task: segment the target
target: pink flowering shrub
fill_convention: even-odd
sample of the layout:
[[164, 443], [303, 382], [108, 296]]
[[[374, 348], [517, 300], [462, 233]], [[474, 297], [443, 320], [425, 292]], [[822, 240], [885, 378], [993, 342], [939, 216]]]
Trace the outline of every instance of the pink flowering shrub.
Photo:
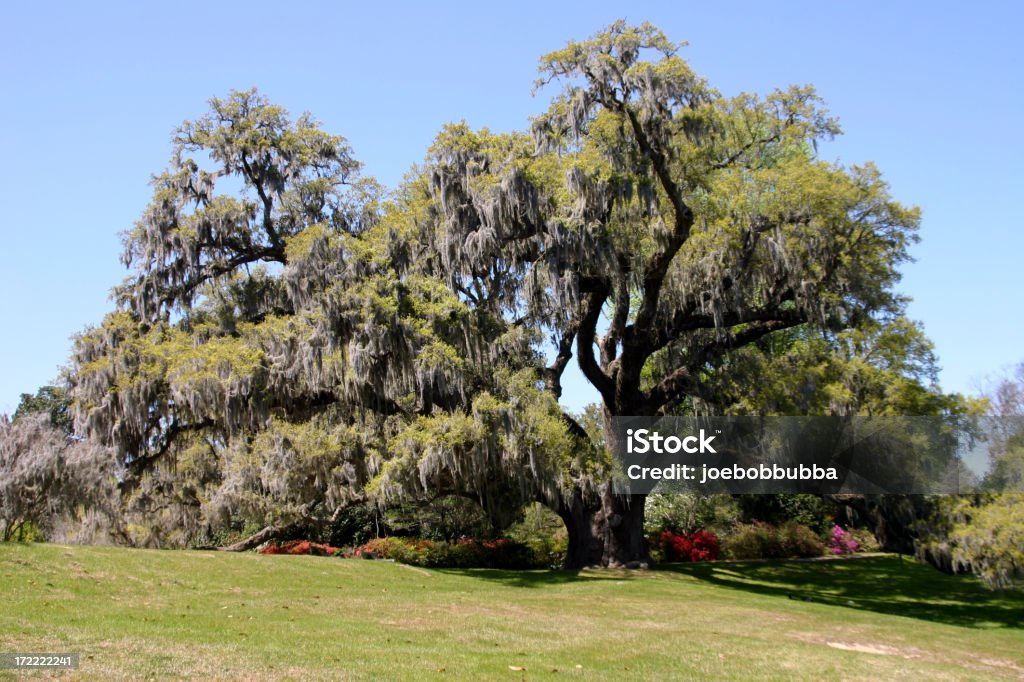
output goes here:
[[854, 537], [852, 533], [844, 529], [838, 525], [834, 525], [830, 537], [830, 550], [832, 554], [840, 555], [856, 553], [860, 549], [860, 545]]

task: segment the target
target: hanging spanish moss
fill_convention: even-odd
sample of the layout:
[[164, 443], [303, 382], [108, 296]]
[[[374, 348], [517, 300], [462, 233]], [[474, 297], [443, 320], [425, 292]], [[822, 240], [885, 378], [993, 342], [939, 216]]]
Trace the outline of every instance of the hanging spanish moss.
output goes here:
[[900, 314], [902, 302], [892, 291], [919, 217], [894, 201], [876, 168], [844, 168], [817, 158], [817, 143], [840, 132], [810, 87], [727, 98], [697, 77], [660, 30], [618, 22], [588, 41], [574, 42], [542, 59], [540, 86], [564, 85], [527, 132], [500, 134], [456, 124], [442, 130], [423, 164], [391, 195], [363, 176], [344, 139], [323, 132], [308, 115], [295, 120], [251, 90], [211, 102], [211, 113], [178, 129], [170, 167], [154, 179], [154, 199], [125, 239], [124, 261], [132, 273], [115, 291], [118, 308], [76, 340], [70, 379], [78, 428], [113, 451], [124, 473], [125, 498], [195, 535], [240, 518], [271, 527], [328, 519], [349, 504], [462, 495], [476, 499], [498, 525], [525, 502], [541, 499], [570, 524], [570, 564], [644, 561], [642, 496], [628, 499], [610, 493], [608, 460], [558, 404], [562, 375], [573, 357], [600, 396], [605, 418], [722, 407], [734, 389], [721, 377], [743, 360], [743, 350], [801, 328], [834, 336]]

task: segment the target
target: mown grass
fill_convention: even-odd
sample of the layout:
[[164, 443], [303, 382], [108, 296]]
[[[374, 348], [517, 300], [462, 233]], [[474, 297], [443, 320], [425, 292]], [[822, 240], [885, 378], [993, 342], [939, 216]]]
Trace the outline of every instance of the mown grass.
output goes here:
[[[498, 679], [507, 680], [610, 679], [1024, 679], [1024, 598], [1018, 594], [990, 593], [968, 577], [950, 577], [897, 556], [835, 562], [714, 563], [651, 571], [515, 572], [488, 570], [421, 570], [386, 562], [307, 557], [11, 544], [0, 546], [0, 652], [81, 653], [80, 669], [51, 675], [74, 679]], [[5, 671], [0, 679], [22, 679], [24, 674]]]

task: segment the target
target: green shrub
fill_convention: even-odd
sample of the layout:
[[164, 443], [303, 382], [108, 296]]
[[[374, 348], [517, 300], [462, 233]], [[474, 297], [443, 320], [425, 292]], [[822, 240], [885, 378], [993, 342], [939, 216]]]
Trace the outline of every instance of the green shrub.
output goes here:
[[813, 557], [823, 555], [825, 547], [819, 536], [806, 526], [790, 521], [779, 527], [766, 523], [756, 521], [749, 524], [738, 524], [721, 539], [722, 551], [727, 558], [740, 560], [751, 559], [777, 559], [797, 557]]
[[531, 552], [530, 564], [539, 567], [560, 567], [564, 561], [568, 544], [568, 534], [562, 519], [549, 508], [537, 502], [523, 509], [523, 518], [505, 532], [508, 538], [528, 547]]
[[465, 538], [451, 543], [411, 538], [388, 537], [373, 539], [351, 552], [351, 556], [380, 559], [388, 559], [412, 565], [441, 568], [481, 568], [524, 569], [541, 567], [546, 564], [538, 565], [533, 552], [529, 546], [506, 538], [483, 542], [470, 538]]
[[739, 519], [739, 508], [731, 495], [701, 495], [686, 493], [657, 493], [647, 496], [645, 512], [645, 531], [648, 536], [655, 536], [665, 532], [681, 535], [686, 535], [704, 529], [719, 533], [723, 532]]
[[798, 523], [811, 529], [821, 537], [825, 537], [831, 529], [835, 517], [839, 509], [836, 503], [811, 494], [781, 493], [770, 495], [745, 495], [737, 497], [737, 503], [741, 511], [742, 519], [749, 521], [758, 520], [779, 526], [789, 521]]
[[822, 556], [825, 552], [825, 546], [819, 535], [805, 525], [790, 520], [782, 525], [777, 529], [784, 554], [788, 557], [811, 557]]
[[880, 550], [880, 545], [872, 531], [864, 528], [849, 528], [848, 531], [853, 537], [858, 544], [861, 552], [876, 552]]

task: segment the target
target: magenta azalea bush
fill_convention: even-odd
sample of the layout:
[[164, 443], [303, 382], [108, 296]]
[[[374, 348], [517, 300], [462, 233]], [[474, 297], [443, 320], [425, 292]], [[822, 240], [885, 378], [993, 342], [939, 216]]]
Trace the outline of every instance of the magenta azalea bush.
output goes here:
[[830, 537], [830, 549], [832, 554], [841, 555], [856, 553], [860, 549], [860, 545], [851, 532], [844, 530], [840, 525], [834, 525]]

